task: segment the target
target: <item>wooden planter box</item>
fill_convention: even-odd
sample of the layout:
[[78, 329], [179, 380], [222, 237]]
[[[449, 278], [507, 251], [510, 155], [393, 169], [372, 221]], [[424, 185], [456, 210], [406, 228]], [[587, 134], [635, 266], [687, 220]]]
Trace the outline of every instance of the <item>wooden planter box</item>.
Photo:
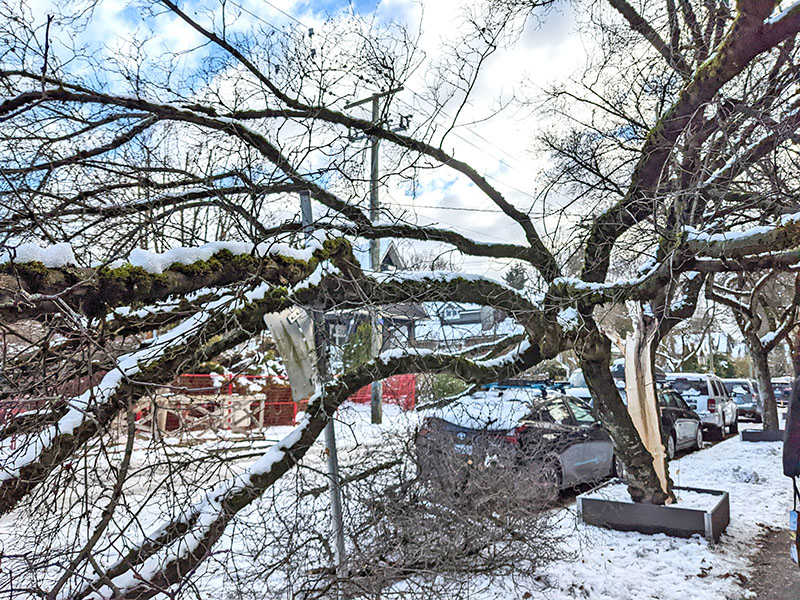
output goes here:
[[675, 491], [682, 490], [714, 495], [720, 498], [711, 510], [642, 504], [598, 498], [590, 496], [605, 487], [620, 482], [613, 480], [577, 497], [577, 510], [579, 518], [588, 524], [624, 531], [637, 531], [648, 534], [661, 533], [679, 537], [690, 537], [695, 534], [700, 534], [708, 540], [717, 542], [730, 521], [729, 497], [727, 492], [723, 491], [674, 486]]
[[766, 442], [783, 441], [784, 437], [784, 430], [771, 430], [767, 431], [754, 429], [749, 430], [744, 430], [740, 431], [740, 440], [746, 442]]

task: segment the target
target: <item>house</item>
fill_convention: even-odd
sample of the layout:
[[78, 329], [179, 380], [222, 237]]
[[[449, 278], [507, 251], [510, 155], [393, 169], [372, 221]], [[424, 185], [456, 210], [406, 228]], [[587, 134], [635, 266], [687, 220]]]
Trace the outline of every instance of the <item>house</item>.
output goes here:
[[414, 346], [447, 352], [459, 351], [476, 345], [493, 342], [507, 336], [522, 333], [524, 329], [512, 319], [508, 318], [504, 312], [491, 307], [451, 302], [424, 303], [427, 318], [417, 319], [414, 337]]
[[[428, 317], [423, 305], [414, 303], [399, 303], [377, 307], [375, 317], [382, 334], [381, 351], [403, 346], [414, 345], [416, 323], [420, 320]], [[336, 367], [341, 364], [343, 349], [356, 331], [360, 324], [371, 321], [373, 317], [371, 306], [363, 309], [352, 309], [327, 312], [325, 316], [330, 343], [329, 352], [332, 366]], [[395, 245], [392, 241], [384, 253], [380, 263], [380, 272], [391, 272], [407, 268]]]

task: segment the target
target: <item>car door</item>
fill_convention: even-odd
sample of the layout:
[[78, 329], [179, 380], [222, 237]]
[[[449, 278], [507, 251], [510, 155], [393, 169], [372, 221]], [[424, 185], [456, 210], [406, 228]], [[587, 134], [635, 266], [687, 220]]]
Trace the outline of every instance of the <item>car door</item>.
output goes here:
[[680, 395], [673, 391], [669, 393], [677, 408], [679, 416], [681, 432], [683, 438], [683, 442], [680, 447], [694, 447], [697, 437], [697, 431], [701, 426], [701, 422], [699, 417], [687, 404]]
[[663, 390], [658, 392], [659, 409], [660, 417], [660, 423], [663, 441], [665, 445], [671, 432], [675, 431], [676, 435], [676, 446], [681, 434], [677, 429], [678, 415], [674, 401], [672, 401], [669, 392]]
[[710, 381], [714, 387], [715, 394], [718, 397], [717, 404], [719, 406], [724, 410], [725, 424], [730, 424], [736, 422], [737, 410], [735, 403], [732, 400], [721, 380], [715, 378]]
[[679, 394], [673, 391], [665, 391], [665, 397], [672, 415], [676, 437], [676, 445], [679, 449], [694, 445], [696, 437], [697, 421], [691, 410]]
[[542, 407], [547, 412], [548, 420], [554, 424], [554, 428], [543, 437], [543, 452], [552, 452], [558, 455], [562, 468], [562, 483], [566, 486], [574, 485], [584, 480], [584, 473], [586, 469], [584, 462], [583, 438], [575, 423], [572, 415], [561, 397], [548, 400]]
[[583, 457], [578, 469], [579, 475], [582, 481], [592, 481], [600, 479], [611, 474], [614, 456], [613, 443], [608, 434], [603, 428], [590, 406], [580, 400], [566, 396], [565, 401], [573, 417], [581, 436], [581, 445]]

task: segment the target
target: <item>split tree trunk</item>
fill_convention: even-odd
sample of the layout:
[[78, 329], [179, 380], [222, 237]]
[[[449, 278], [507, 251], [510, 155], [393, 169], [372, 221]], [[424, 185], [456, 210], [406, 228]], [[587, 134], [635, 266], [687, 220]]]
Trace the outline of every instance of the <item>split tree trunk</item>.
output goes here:
[[653, 463], [653, 458], [646, 448], [621, 397], [611, 374], [611, 344], [608, 338], [600, 332], [591, 316], [583, 315], [585, 326], [583, 335], [575, 344], [575, 350], [580, 360], [586, 382], [594, 400], [595, 406], [606, 429], [614, 441], [616, 454], [626, 467], [630, 495], [635, 502], [662, 505], [673, 498], [663, 490], [661, 482]]
[[647, 319], [642, 313], [641, 309], [637, 304], [637, 314], [633, 317], [634, 329], [625, 342], [625, 387], [628, 411], [645, 447], [653, 458], [653, 464], [659, 479], [662, 491], [671, 497], [672, 493], [672, 483], [668, 475], [667, 458], [663, 444], [655, 378], [655, 354], [658, 324], [655, 319]]

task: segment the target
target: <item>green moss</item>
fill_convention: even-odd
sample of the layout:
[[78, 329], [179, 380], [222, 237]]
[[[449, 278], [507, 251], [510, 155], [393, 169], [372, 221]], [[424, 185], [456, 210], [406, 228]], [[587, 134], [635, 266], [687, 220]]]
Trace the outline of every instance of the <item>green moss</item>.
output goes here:
[[49, 271], [47, 267], [42, 263], [38, 261], [31, 261], [22, 263], [8, 263], [3, 266], [3, 270], [9, 273], [19, 276], [29, 286], [31, 290], [36, 290], [41, 287], [48, 277]]

